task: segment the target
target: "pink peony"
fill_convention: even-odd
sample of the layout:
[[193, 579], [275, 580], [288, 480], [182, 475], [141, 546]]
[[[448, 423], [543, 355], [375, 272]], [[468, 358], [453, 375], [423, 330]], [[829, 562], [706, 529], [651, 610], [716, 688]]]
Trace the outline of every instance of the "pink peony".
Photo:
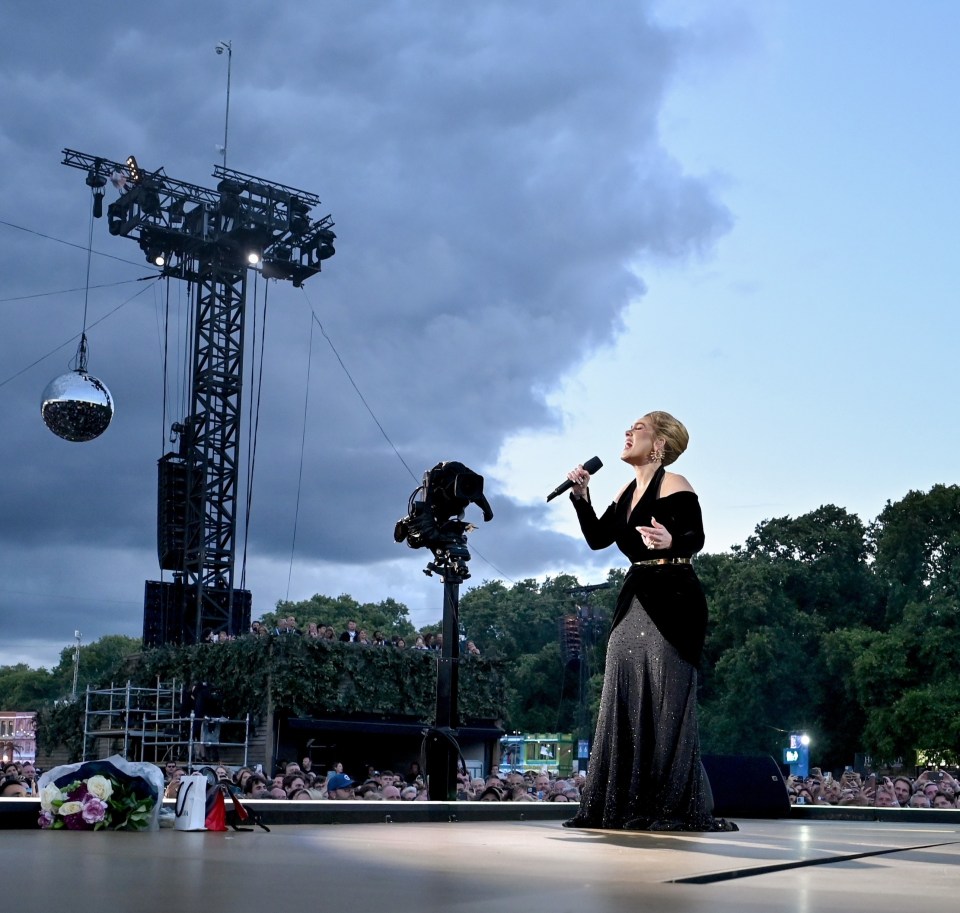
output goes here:
[[88, 794], [83, 802], [82, 815], [84, 821], [89, 824], [95, 824], [104, 820], [108, 808], [107, 803], [92, 794]]

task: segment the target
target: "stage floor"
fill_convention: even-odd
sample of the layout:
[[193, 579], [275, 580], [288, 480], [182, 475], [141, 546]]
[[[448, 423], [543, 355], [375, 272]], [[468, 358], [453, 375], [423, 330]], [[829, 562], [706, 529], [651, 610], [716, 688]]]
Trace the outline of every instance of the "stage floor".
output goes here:
[[836, 821], [740, 820], [740, 832], [703, 835], [567, 831], [556, 821], [539, 821], [282, 825], [267, 832], [186, 833], [167, 829], [141, 834], [20, 830], [0, 831], [0, 858], [4, 859], [2, 896], [5, 909], [90, 911], [278, 913], [285, 910], [387, 913], [429, 913], [454, 910], [464, 913], [634, 913], [638, 910], [658, 911], [845, 913], [955, 912], [960, 908], [960, 825]]

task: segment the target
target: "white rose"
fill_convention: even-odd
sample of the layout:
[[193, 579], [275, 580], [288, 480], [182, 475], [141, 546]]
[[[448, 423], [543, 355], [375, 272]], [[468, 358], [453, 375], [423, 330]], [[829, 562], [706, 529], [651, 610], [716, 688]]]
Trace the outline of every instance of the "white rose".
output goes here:
[[103, 776], [99, 775], [91, 776], [87, 781], [86, 786], [89, 793], [104, 801], [108, 800], [113, 792], [113, 786], [110, 780]]
[[62, 804], [57, 813], [62, 816], [65, 816], [81, 812], [83, 807], [81, 802], [77, 801], [70, 801]]
[[55, 784], [51, 782], [46, 785], [41, 791], [40, 795], [41, 809], [45, 811], [50, 811], [53, 807], [53, 803], [63, 798], [61, 791]]

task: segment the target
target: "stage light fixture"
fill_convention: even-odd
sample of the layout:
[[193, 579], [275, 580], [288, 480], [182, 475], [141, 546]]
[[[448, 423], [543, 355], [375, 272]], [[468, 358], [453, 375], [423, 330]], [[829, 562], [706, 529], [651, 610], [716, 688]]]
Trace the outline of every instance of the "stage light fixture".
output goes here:
[[146, 237], [141, 237], [140, 242], [141, 249], [144, 253], [147, 262], [160, 267], [164, 267], [168, 262], [170, 258], [167, 250], [154, 239]]
[[138, 184], [142, 178], [142, 173], [139, 168], [137, 161], [133, 155], [129, 155], [126, 161], [126, 164], [131, 181]]
[[108, 220], [108, 230], [111, 235], [119, 235], [122, 231], [124, 219], [124, 214], [123, 207], [117, 201], [110, 203], [107, 210]]
[[256, 266], [260, 264], [262, 260], [261, 254], [256, 251], [250, 251], [247, 255], [247, 263], [251, 266]]
[[159, 215], [161, 211], [160, 199], [158, 193], [152, 188], [148, 188], [144, 187], [141, 193], [140, 203], [142, 211], [148, 215], [155, 217]]
[[88, 173], [86, 180], [87, 185], [90, 186], [93, 194], [93, 216], [96, 218], [101, 218], [103, 214], [103, 202], [105, 190], [106, 178], [99, 174], [95, 169], [91, 169]]
[[292, 233], [299, 235], [305, 234], [309, 228], [309, 220], [308, 215], [310, 207], [297, 197], [291, 197], [288, 209], [288, 217], [289, 227]]

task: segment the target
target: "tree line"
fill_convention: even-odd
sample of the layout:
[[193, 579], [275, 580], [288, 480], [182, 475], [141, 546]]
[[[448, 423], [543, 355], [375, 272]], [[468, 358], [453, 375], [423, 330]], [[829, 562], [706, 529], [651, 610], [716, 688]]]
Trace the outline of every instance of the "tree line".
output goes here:
[[[729, 754], [769, 753], [779, 760], [790, 731], [808, 732], [820, 767], [840, 768], [853, 762], [856, 753], [871, 754], [875, 764], [899, 762], [910, 765], [929, 758], [956, 765], [960, 761], [960, 486], [935, 485], [929, 492], [911, 492], [898, 502], [888, 504], [872, 524], [832, 504], [795, 518], [766, 519], [742, 545], [722, 554], [703, 554], [694, 561], [711, 609], [700, 677], [700, 720], [703, 751]], [[574, 578], [522, 582], [507, 590], [499, 581], [470, 590], [461, 601], [461, 620], [469, 636], [509, 660], [507, 725], [523, 731], [582, 730], [590, 735], [602, 682], [604, 636], [590, 632], [598, 614], [610, 616], [623, 571], [614, 570], [608, 576], [609, 589], [585, 593]], [[565, 656], [563, 634], [557, 636], [557, 617], [577, 613], [586, 635], [581, 638], [580, 658]], [[589, 702], [587, 732], [577, 703]]]
[[[828, 504], [802, 516], [765, 519], [743, 545], [724, 553], [699, 555], [695, 564], [707, 594], [711, 614], [700, 677], [700, 717], [703, 748], [708, 753], [768, 753], [779, 759], [789, 731], [805, 731], [812, 737], [812, 755], [823, 768], [849, 765], [856, 753], [870, 753], [875, 759], [916, 764], [918, 751], [955, 765], [960, 747], [960, 486], [937, 485], [927, 492], [910, 492], [868, 524], [841, 508]], [[466, 591], [460, 601], [460, 628], [503, 673], [502, 722], [507, 731], [591, 733], [599, 698], [608, 623], [624, 571], [611, 569], [602, 587], [587, 587], [571, 575], [513, 583], [487, 581]], [[318, 595], [300, 602], [282, 602], [264, 620], [293, 614], [302, 627], [312, 620], [342, 629], [351, 617], [365, 628], [408, 638], [415, 633], [406, 606], [393, 600], [362, 604], [345, 595], [334, 598]], [[33, 670], [23, 665], [0, 667], [0, 700], [7, 709], [30, 710], [68, 695], [73, 681], [73, 647], [66, 647], [54, 670]], [[140, 649], [136, 639], [111, 636], [81, 648], [78, 690], [119, 680], [126, 657]], [[421, 630], [438, 631], [440, 621]]]

